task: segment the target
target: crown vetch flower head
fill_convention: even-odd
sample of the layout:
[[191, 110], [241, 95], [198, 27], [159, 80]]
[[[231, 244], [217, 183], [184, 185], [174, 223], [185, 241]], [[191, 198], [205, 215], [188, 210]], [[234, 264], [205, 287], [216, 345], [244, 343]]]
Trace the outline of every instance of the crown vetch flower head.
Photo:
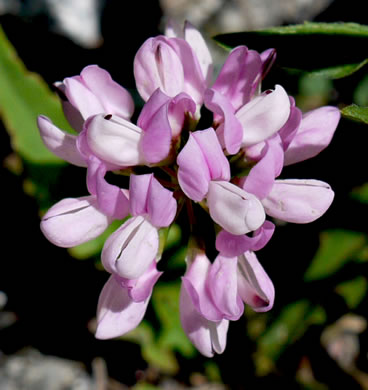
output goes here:
[[[115, 220], [121, 220], [121, 225], [105, 241], [101, 255], [102, 264], [110, 276], [100, 294], [97, 310], [97, 338], [104, 339], [120, 336], [138, 326], [146, 311], [154, 286], [163, 272], [156, 268], [164, 251], [163, 234], [176, 220], [190, 235], [180, 294], [180, 321], [187, 336], [202, 354], [209, 357], [224, 351], [230, 322], [240, 319], [246, 305], [259, 312], [271, 310], [276, 295], [272, 281], [259, 261], [257, 252], [267, 245], [275, 230], [273, 219], [294, 223], [311, 223], [326, 212], [334, 199], [334, 192], [327, 183], [314, 179], [289, 179], [282, 177], [283, 167], [315, 156], [330, 144], [341, 115], [336, 107], [327, 106], [303, 113], [281, 85], [276, 84], [273, 90], [262, 91], [262, 83], [276, 58], [276, 51], [272, 48], [260, 53], [242, 46], [232, 49], [214, 81], [212, 57], [203, 37], [189, 22], [182, 28], [169, 23], [163, 35], [150, 38], [139, 48], [133, 64], [136, 87], [144, 102], [136, 122], [132, 119], [134, 104], [129, 92], [113, 80], [107, 71], [95, 65], [88, 66], [77, 76], [67, 78], [56, 84], [66, 117], [76, 132], [71, 134], [59, 129], [45, 116], [39, 116], [38, 125], [43, 142], [53, 153], [70, 163], [86, 169], [87, 196], [63, 199], [50, 208], [41, 220], [41, 228], [45, 236], [57, 246], [72, 247], [97, 237]], [[109, 178], [115, 172], [126, 179], [111, 182]], [[206, 219], [206, 229], [202, 229], [200, 218]], [[188, 218], [178, 218], [186, 210]], [[209, 237], [217, 237], [211, 245]]]

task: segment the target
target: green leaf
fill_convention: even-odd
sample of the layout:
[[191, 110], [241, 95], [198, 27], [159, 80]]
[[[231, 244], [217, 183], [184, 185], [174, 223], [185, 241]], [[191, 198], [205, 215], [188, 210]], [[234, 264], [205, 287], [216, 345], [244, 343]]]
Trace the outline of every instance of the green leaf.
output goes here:
[[357, 278], [343, 282], [336, 287], [336, 292], [343, 297], [348, 307], [352, 310], [356, 308], [366, 296], [367, 292], [368, 284], [367, 279], [363, 276], [358, 276]]
[[346, 118], [352, 120], [368, 124], [368, 107], [361, 107], [357, 105], [353, 104], [343, 108], [340, 110], [342, 115]]
[[366, 239], [365, 234], [358, 232], [337, 229], [323, 232], [320, 235], [320, 246], [304, 276], [305, 281], [309, 281], [326, 278], [340, 269], [360, 251], [366, 244]]
[[368, 46], [368, 26], [352, 23], [326, 23], [306, 22], [301, 24], [268, 28], [260, 30], [217, 35], [214, 39], [222, 45], [229, 48], [245, 44], [248, 48], [261, 51], [271, 48], [275, 48], [277, 52], [277, 62], [278, 66], [309, 72], [315, 71], [320, 75], [336, 78], [344, 77], [351, 74], [367, 63], [368, 56], [363, 49]]
[[56, 95], [52, 93], [44, 81], [40, 76], [27, 70], [10, 43], [7, 39], [2, 29], [0, 28], [0, 109], [1, 118], [5, 126], [11, 137], [12, 148], [21, 155], [24, 159], [34, 163], [65, 163], [55, 156], [44, 146], [40, 137], [36, 122], [38, 115], [42, 114], [50, 117], [55, 124], [61, 128], [71, 130], [63, 114], [61, 105]]
[[327, 68], [315, 70], [308, 73], [310, 76], [314, 77], [330, 79], [338, 79], [346, 77], [351, 75], [367, 65], [368, 63], [368, 58], [359, 63], [342, 65], [326, 67]]

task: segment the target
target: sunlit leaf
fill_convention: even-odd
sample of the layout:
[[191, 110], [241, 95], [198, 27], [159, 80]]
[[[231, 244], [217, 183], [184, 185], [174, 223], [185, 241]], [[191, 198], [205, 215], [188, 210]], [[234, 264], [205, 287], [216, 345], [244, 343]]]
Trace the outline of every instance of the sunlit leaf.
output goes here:
[[27, 70], [12, 46], [7, 39], [2, 29], [0, 28], [0, 106], [1, 118], [5, 126], [11, 137], [12, 148], [24, 158], [24, 159], [34, 163], [65, 163], [51, 153], [43, 144], [40, 138], [36, 122], [38, 115], [42, 114], [50, 117], [55, 124], [64, 129], [71, 130], [63, 114], [60, 103], [55, 94], [51, 92], [49, 88], [40, 76]]
[[239, 45], [244, 45], [251, 49], [261, 51], [271, 48], [275, 48], [277, 52], [277, 65], [283, 67], [310, 72], [315, 71], [324, 76], [334, 78], [344, 77], [353, 73], [363, 66], [368, 57], [363, 50], [356, 49], [362, 47], [367, 47], [368, 41], [368, 26], [352, 23], [326, 23], [306, 22], [301, 24], [268, 28], [261, 30], [222, 34], [215, 37], [215, 40], [225, 47], [232, 48]]
[[320, 246], [304, 276], [306, 281], [321, 279], [330, 276], [341, 268], [345, 264], [349, 261], [366, 245], [367, 239], [364, 233], [345, 230], [340, 230], [335, 230], [324, 231], [320, 235]]

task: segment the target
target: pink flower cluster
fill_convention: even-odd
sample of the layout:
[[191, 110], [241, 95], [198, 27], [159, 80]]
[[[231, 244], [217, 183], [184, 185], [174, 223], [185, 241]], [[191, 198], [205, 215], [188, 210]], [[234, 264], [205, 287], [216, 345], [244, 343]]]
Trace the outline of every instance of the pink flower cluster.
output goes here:
[[[97, 237], [115, 220], [125, 220], [106, 241], [102, 251], [102, 264], [110, 276], [101, 293], [98, 304], [96, 337], [102, 339], [117, 337], [135, 328], [143, 318], [154, 286], [162, 273], [156, 269], [162, 253], [159, 230], [169, 227], [183, 211], [188, 211], [188, 223], [193, 234], [188, 250], [180, 297], [180, 314], [182, 326], [191, 341], [204, 356], [224, 352], [229, 321], [237, 320], [243, 313], [245, 303], [259, 312], [270, 310], [274, 301], [274, 286], [254, 253], [268, 243], [275, 229], [272, 219], [296, 223], [309, 223], [320, 217], [332, 203], [334, 193], [326, 182], [310, 179], [279, 179], [283, 167], [315, 156], [329, 144], [340, 118], [339, 109], [325, 106], [303, 114], [282, 86], [276, 85], [273, 90], [261, 91], [261, 83], [275, 59], [275, 49], [259, 53], [241, 45], [231, 51], [214, 81], [212, 58], [203, 36], [187, 22], [183, 30], [168, 26], [165, 35], [149, 38], [137, 52], [134, 61], [134, 74], [138, 92], [145, 103], [135, 124], [131, 120], [135, 105], [128, 91], [113, 81], [108, 72], [95, 65], [88, 66], [77, 76], [67, 78], [57, 84], [66, 117], [77, 134], [72, 134], [59, 130], [47, 117], [39, 116], [38, 125], [43, 142], [53, 153], [72, 164], [86, 168], [88, 195], [80, 198], [66, 198], [54, 205], [44, 216], [41, 223], [42, 232], [54, 244], [63, 247], [72, 247]], [[195, 209], [201, 206], [213, 221], [217, 258], [209, 258], [196, 222]], [[109, 183], [105, 177], [108, 172], [129, 175], [128, 189]], [[205, 110], [211, 121], [201, 129], [199, 123]]]

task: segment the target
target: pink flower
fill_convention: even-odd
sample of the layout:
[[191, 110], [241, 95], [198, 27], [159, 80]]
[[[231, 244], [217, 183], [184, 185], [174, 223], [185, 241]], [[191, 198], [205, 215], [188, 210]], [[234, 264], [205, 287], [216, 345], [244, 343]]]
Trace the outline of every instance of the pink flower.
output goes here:
[[122, 226], [111, 235], [106, 241], [101, 254], [102, 262], [107, 271], [127, 279], [136, 279], [142, 276], [152, 262], [158, 258], [159, 238], [158, 229], [162, 227], [167, 227], [172, 223], [175, 216], [177, 207], [176, 201], [173, 197], [172, 192], [166, 189], [154, 178], [153, 174], [146, 175], [132, 175], [130, 179], [130, 210], [132, 217], [127, 220]]
[[[158, 88], [168, 96], [173, 97], [183, 92], [188, 94], [198, 105], [202, 104], [204, 91], [207, 85], [207, 80], [209, 77], [210, 67], [208, 62], [201, 64], [197, 56], [198, 50], [195, 51], [185, 39], [174, 37], [169, 38], [162, 35], [147, 40], [138, 51], [134, 60], [134, 72], [137, 88], [144, 101], [147, 101], [150, 97]], [[194, 33], [193, 28], [189, 39], [193, 43], [200, 40], [199, 35]], [[201, 41], [200, 46], [204, 47]]]
[[138, 279], [124, 279], [112, 273], [102, 290], [98, 301], [97, 314], [97, 327], [95, 337], [99, 339], [107, 339], [121, 336], [137, 327], [143, 318], [147, 308], [152, 292], [154, 285], [162, 273], [157, 271], [155, 261], [153, 261], [147, 270]]
[[[79, 76], [70, 77], [57, 84], [65, 115], [77, 133], [70, 134], [60, 130], [47, 117], [39, 116], [38, 123], [42, 140], [53, 153], [72, 164], [86, 168], [87, 197], [63, 199], [52, 207], [42, 219], [41, 230], [50, 241], [61, 247], [73, 247], [101, 235], [113, 220], [124, 220], [119, 228], [106, 239], [101, 256], [102, 264], [110, 276], [100, 294], [97, 311], [97, 338], [104, 339], [121, 336], [138, 326], [146, 311], [153, 288], [161, 274], [156, 268], [163, 252], [162, 229], [167, 229], [183, 211], [188, 210], [188, 218], [177, 218], [178, 223], [189, 220], [190, 227], [184, 227], [190, 234], [185, 274], [182, 278], [180, 297], [180, 317], [183, 329], [199, 351], [209, 357], [224, 351], [230, 321], [237, 321], [243, 314], [245, 304], [262, 313], [272, 308], [275, 296], [274, 285], [254, 253], [266, 246], [276, 229], [272, 219], [295, 223], [310, 223], [323, 215], [333, 201], [334, 193], [327, 183], [313, 179], [280, 179], [283, 167], [315, 156], [330, 144], [340, 118], [339, 109], [327, 106], [303, 114], [283, 87], [277, 84], [274, 89], [262, 92], [261, 83], [275, 60], [276, 54], [274, 48], [258, 53], [242, 45], [232, 50], [214, 81], [211, 54], [201, 34], [188, 22], [182, 29], [170, 23], [163, 35], [148, 39], [137, 52], [134, 61], [134, 74], [138, 91], [145, 103], [135, 122], [131, 120], [134, 107], [130, 94], [115, 82], [107, 72], [95, 65], [84, 68]], [[200, 205], [206, 212], [214, 230], [205, 238], [196, 214]], [[124, 173], [123, 185], [112, 184], [105, 177], [113, 173]], [[217, 253], [211, 261], [207, 256], [211, 249], [206, 247], [212, 234]], [[208, 127], [202, 131], [200, 119], [207, 120], [209, 115]]]
[[238, 320], [243, 313], [244, 303], [248, 304], [256, 311], [266, 311], [272, 309], [274, 298], [274, 286], [253, 252], [246, 252], [237, 257], [226, 257], [220, 254], [212, 264], [203, 252], [197, 249], [193, 249], [187, 258], [187, 270], [182, 280], [180, 307], [181, 322], [184, 330], [192, 342], [203, 355], [210, 357], [217, 353], [222, 353], [226, 345], [226, 335], [230, 321]]
[[136, 125], [120, 116], [98, 114], [86, 123], [86, 140], [91, 151], [102, 160], [121, 168], [139, 165], [146, 165], [159, 163], [169, 157], [170, 152], [180, 133], [187, 114], [195, 112], [195, 104], [190, 97], [183, 93], [171, 98], [164, 94], [161, 90], [157, 89], [150, 97], [141, 112]]
[[209, 129], [195, 132], [190, 135], [187, 143], [178, 155], [177, 162], [179, 167], [178, 174], [179, 183], [184, 193], [191, 199], [198, 202], [206, 199], [210, 214], [213, 220], [226, 230], [234, 234], [244, 234], [257, 229], [263, 224], [265, 216], [263, 208], [259, 200], [253, 195], [246, 192], [237, 186], [229, 182], [230, 176], [230, 166], [223, 152], [213, 129]]

